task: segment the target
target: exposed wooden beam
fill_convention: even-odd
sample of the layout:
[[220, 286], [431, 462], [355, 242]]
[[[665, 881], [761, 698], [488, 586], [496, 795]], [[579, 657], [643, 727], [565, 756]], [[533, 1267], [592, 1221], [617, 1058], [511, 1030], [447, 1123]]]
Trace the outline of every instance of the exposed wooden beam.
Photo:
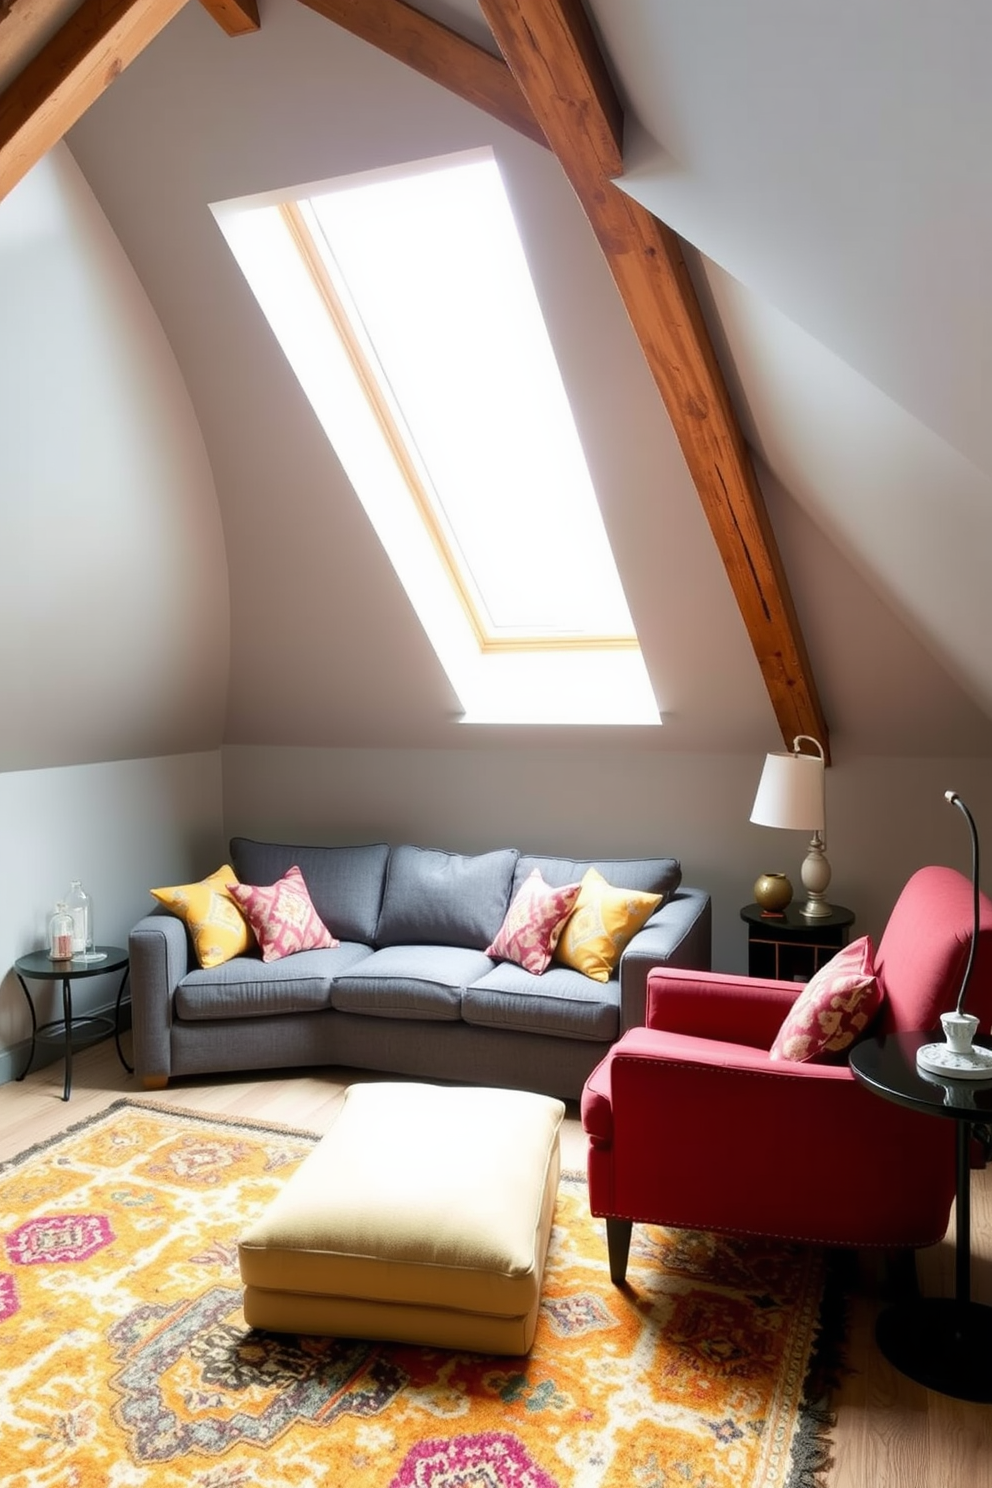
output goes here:
[[589, 58], [590, 28], [579, 0], [479, 0], [480, 7], [536, 118], [573, 187], [598, 238], [667, 409], [727, 571], [785, 742], [802, 733], [819, 739], [829, 759], [829, 739], [806, 648], [762, 494], [676, 235], [610, 181], [616, 171], [603, 141], [609, 130], [619, 148], [620, 134], [615, 122], [620, 102], [604, 93], [605, 63]]
[[525, 98], [504, 61], [463, 38], [454, 31], [399, 0], [302, 0], [308, 7], [458, 95], [541, 145], [548, 144]]
[[[622, 174], [624, 111], [586, 12], [580, 0], [561, 0], [543, 9], [541, 37], [531, 31], [526, 12], [530, 7], [511, 6], [524, 40], [504, 55], [525, 99], [554, 97], [559, 115], [572, 140], [574, 151], [589, 164], [594, 161], [600, 174], [608, 179]], [[483, 4], [482, 9], [502, 50], [502, 39]]]
[[203, 7], [229, 36], [237, 36], [257, 32], [260, 28], [260, 20], [256, 0], [200, 0]]
[[63, 135], [181, 8], [187, 0], [85, 0], [0, 96], [0, 200]]

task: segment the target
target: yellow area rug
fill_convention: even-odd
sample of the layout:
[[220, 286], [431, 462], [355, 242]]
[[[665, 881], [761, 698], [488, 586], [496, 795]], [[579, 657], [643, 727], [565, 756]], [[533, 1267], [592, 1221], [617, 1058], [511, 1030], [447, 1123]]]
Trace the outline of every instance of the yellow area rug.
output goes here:
[[245, 1327], [235, 1244], [242, 1227], [265, 1207], [317, 1138], [307, 1134], [123, 1100], [0, 1168], [0, 1455], [4, 1488], [312, 1488], [787, 1488], [819, 1484], [828, 1459], [825, 1414], [812, 1367], [826, 1340], [820, 1317], [831, 1288], [822, 1255], [807, 1249], [635, 1226], [626, 1289], [610, 1284], [603, 1224], [588, 1215], [584, 1178], [568, 1174], [562, 1179], [535, 1347], [527, 1358], [498, 1358], [406, 1346], [268, 1334]]

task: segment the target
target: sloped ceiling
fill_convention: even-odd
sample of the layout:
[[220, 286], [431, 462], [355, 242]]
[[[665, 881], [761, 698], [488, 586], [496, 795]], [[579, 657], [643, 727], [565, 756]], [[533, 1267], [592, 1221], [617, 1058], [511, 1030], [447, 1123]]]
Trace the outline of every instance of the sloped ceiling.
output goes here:
[[[775, 525], [836, 751], [992, 755], [992, 665], [987, 577], [992, 546], [992, 446], [988, 427], [990, 303], [980, 276], [992, 265], [988, 141], [989, 23], [979, 6], [953, 0], [935, 18], [906, 13], [894, 0], [871, 9], [844, 3], [821, 15], [789, 4], [686, 6], [661, 0], [592, 0], [588, 6], [628, 112], [623, 187], [696, 248], [690, 263]], [[633, 747], [754, 751], [778, 745], [774, 716], [676, 443], [589, 230], [555, 162], [543, 151], [289, 0], [262, 0], [260, 32], [230, 41], [198, 7], [178, 14], [68, 135], [68, 142], [145, 285], [183, 368], [215, 468], [229, 555], [234, 636], [227, 739], [231, 742], [452, 745], [454, 701], [357, 506], [208, 218], [210, 201], [492, 141], [508, 174], [667, 727], [629, 737]], [[474, 0], [422, 0], [419, 8], [493, 50], [492, 38]]]
[[982, 641], [992, 619], [989, 579], [992, 550], [992, 183], [988, 144], [992, 136], [992, 10], [971, 0], [909, 7], [897, 0], [865, 6], [853, 0], [818, 8], [770, 0], [756, 8], [719, 0], [701, 12], [666, 0], [594, 0], [593, 9], [637, 126], [628, 133], [623, 187], [696, 246], [739, 378], [752, 440], [795, 498], [887, 598], [986, 714], [992, 711], [992, 652]]

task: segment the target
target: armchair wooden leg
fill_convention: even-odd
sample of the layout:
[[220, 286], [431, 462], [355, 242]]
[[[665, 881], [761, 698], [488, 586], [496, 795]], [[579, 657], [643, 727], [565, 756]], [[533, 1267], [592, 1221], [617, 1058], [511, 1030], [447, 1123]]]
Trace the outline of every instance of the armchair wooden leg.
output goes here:
[[141, 1077], [141, 1082], [144, 1089], [148, 1091], [165, 1090], [168, 1085], [169, 1075], [148, 1074]]
[[885, 1254], [885, 1275], [884, 1282], [887, 1295], [896, 1300], [909, 1300], [919, 1297], [920, 1293], [916, 1262], [916, 1251], [909, 1248], [889, 1249]]
[[890, 1248], [879, 1250], [862, 1250], [857, 1253], [857, 1272], [861, 1287], [871, 1295], [890, 1302], [913, 1299], [920, 1295], [916, 1264], [916, 1251], [909, 1248]]
[[633, 1221], [607, 1217], [606, 1222], [609, 1263], [611, 1279], [615, 1285], [623, 1285], [625, 1281]]

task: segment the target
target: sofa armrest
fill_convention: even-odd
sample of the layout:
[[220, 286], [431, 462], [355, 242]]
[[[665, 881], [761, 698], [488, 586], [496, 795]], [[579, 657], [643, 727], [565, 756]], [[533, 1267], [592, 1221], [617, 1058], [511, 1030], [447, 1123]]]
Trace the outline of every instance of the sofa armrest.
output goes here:
[[712, 915], [710, 895], [703, 890], [681, 886], [633, 937], [622, 954], [620, 962], [620, 1031], [645, 1024], [647, 975], [656, 966], [667, 965], [707, 971], [711, 964]]
[[143, 1083], [164, 1084], [171, 1072], [171, 1027], [175, 989], [189, 969], [190, 948], [186, 927], [176, 916], [158, 910], [138, 921], [129, 934], [130, 986], [135, 1074]]

